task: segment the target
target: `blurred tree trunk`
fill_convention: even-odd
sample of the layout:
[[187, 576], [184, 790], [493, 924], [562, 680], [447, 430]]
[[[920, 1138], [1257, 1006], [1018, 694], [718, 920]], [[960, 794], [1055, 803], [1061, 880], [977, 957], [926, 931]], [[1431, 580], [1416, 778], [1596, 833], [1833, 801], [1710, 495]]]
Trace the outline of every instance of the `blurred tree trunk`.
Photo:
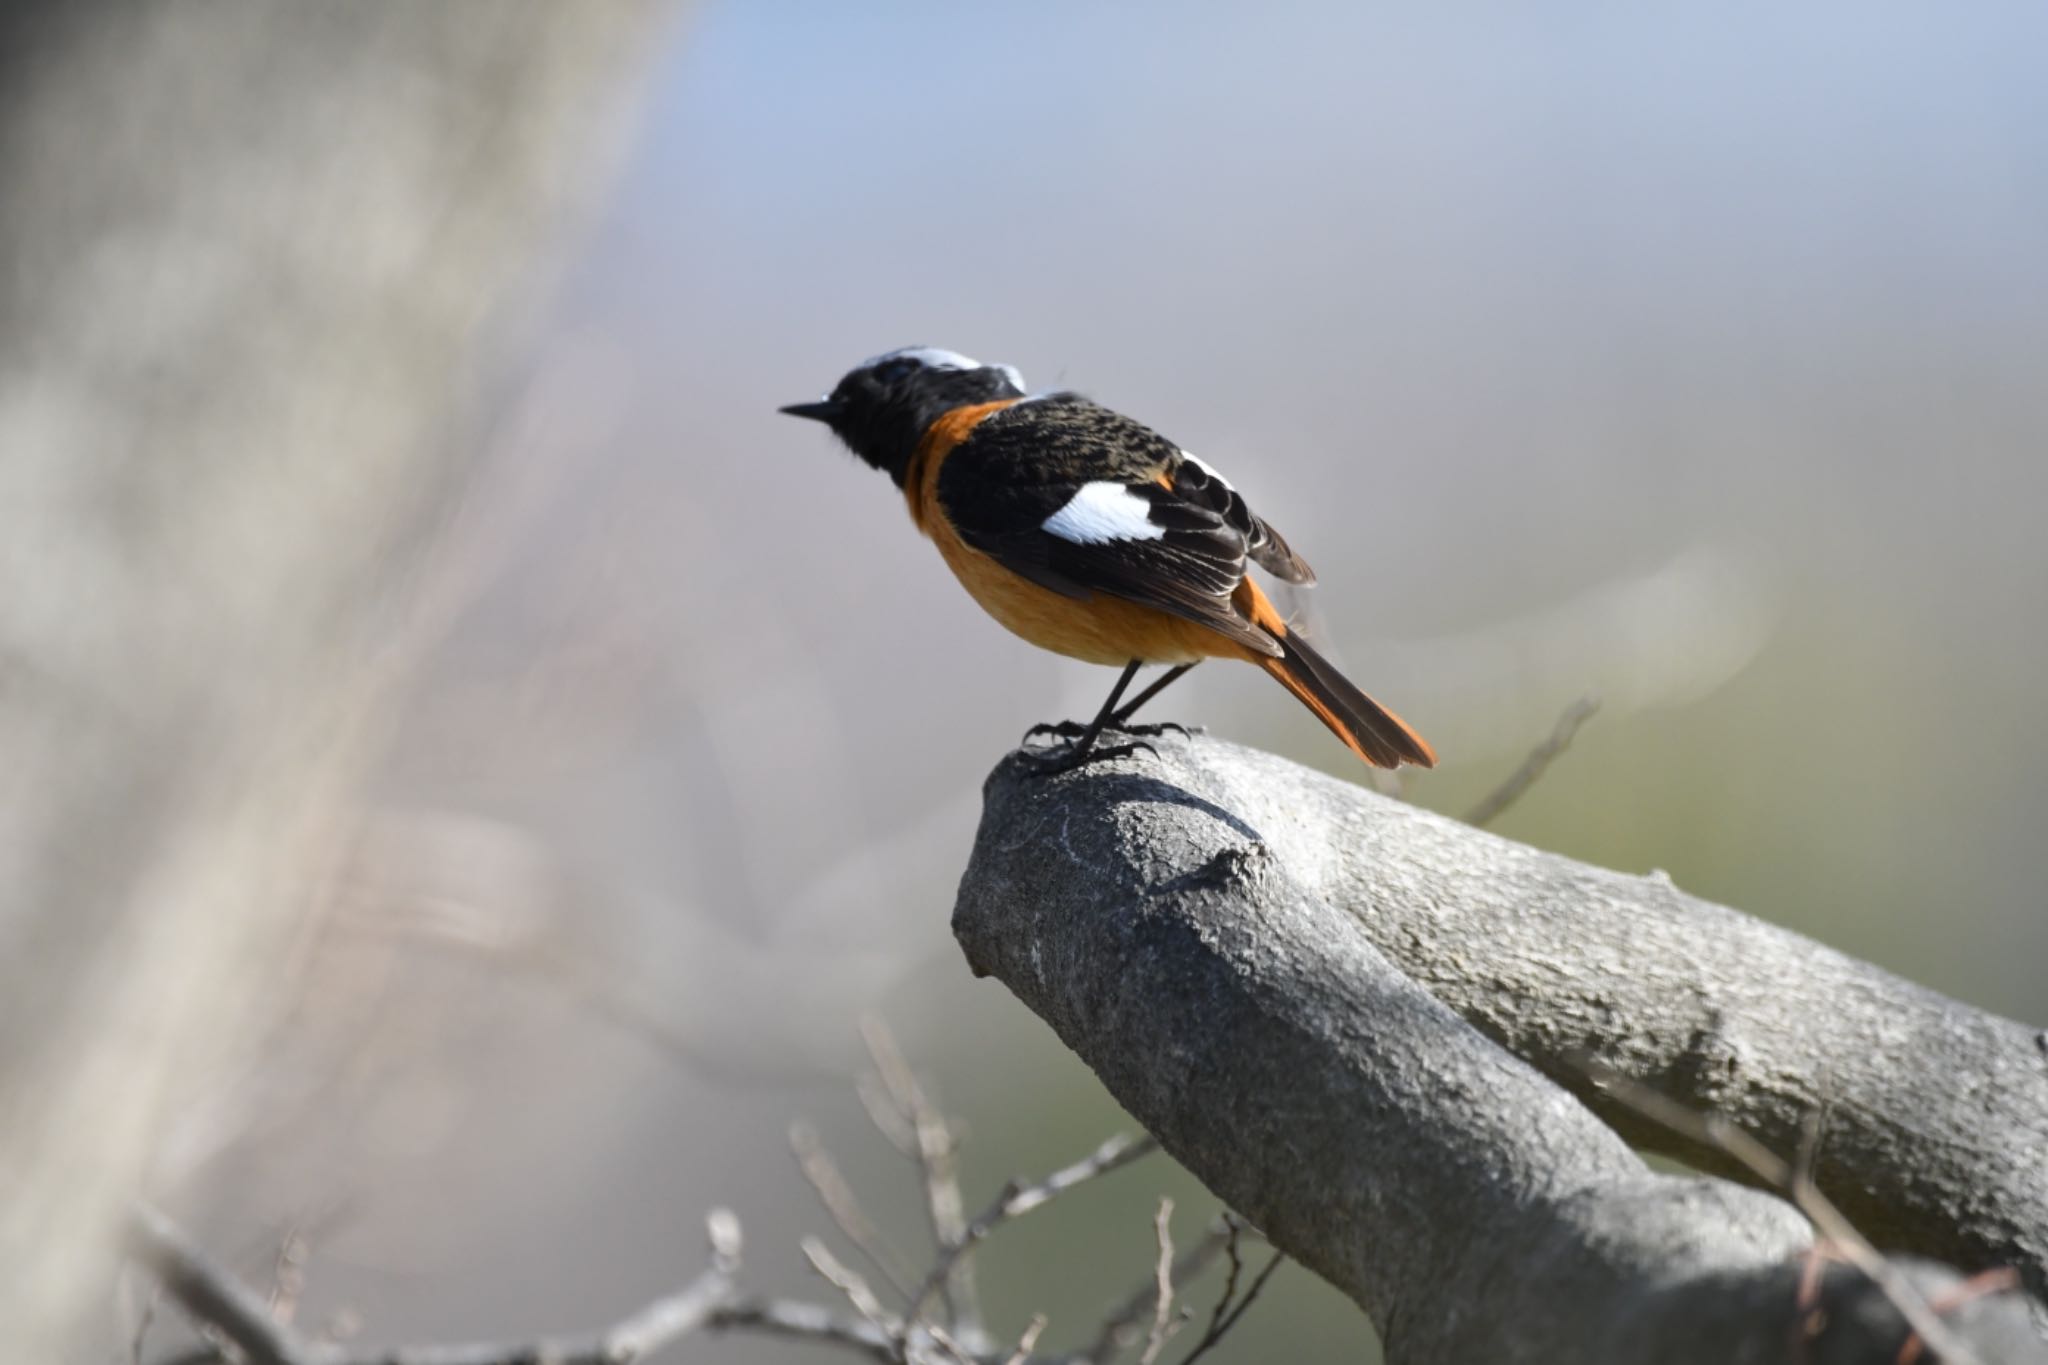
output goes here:
[[423, 545], [459, 480], [458, 422], [473, 391], [478, 351], [612, 161], [626, 90], [664, 26], [654, 0], [558, 5], [537, 2], [486, 6], [71, 3], [0, 21], [0, 778], [0, 1266], [0, 1329], [16, 1359], [60, 1359], [79, 1321], [104, 1316], [110, 1232], [179, 1103], [292, 982], [291, 959], [406, 659], [390, 634]]

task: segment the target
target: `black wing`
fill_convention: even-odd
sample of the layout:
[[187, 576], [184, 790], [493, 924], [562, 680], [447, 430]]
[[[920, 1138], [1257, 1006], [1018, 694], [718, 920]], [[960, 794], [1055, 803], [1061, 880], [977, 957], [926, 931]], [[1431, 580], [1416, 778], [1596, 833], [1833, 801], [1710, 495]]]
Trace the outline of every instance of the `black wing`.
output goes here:
[[1241, 615], [1232, 600], [1250, 558], [1290, 581], [1309, 581], [1307, 566], [1249, 509], [1225, 480], [1149, 428], [1072, 394], [1023, 403], [985, 419], [942, 466], [936, 491], [948, 517], [967, 543], [1042, 586], [1079, 599], [1100, 591], [1197, 621], [1265, 655], [1282, 653], [1274, 638]]
[[1272, 526], [1253, 513], [1230, 481], [1198, 458], [1178, 450], [1181, 459], [1175, 471], [1174, 489], [1188, 499], [1213, 509], [1244, 536], [1249, 557], [1263, 569], [1286, 582], [1299, 585], [1311, 585], [1316, 581], [1312, 570]]

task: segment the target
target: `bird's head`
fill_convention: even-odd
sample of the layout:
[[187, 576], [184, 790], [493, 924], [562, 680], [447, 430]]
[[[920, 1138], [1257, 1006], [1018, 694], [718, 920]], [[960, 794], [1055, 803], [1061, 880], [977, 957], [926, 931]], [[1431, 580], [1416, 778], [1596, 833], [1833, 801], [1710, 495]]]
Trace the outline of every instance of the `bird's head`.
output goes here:
[[1024, 397], [1023, 378], [1012, 365], [987, 365], [951, 351], [911, 346], [872, 358], [846, 374], [823, 400], [781, 407], [780, 412], [825, 423], [856, 455], [877, 468], [887, 471], [901, 487], [912, 455], [928, 426], [945, 412], [964, 405]]

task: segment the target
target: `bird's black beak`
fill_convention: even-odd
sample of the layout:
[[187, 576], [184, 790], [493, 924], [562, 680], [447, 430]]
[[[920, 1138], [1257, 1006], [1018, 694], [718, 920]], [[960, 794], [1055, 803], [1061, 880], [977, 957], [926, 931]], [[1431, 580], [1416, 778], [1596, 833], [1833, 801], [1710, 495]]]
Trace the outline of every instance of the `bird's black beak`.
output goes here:
[[815, 402], [794, 404], [781, 407], [777, 410], [784, 414], [830, 424], [842, 414], [842, 405], [830, 399], [825, 399]]

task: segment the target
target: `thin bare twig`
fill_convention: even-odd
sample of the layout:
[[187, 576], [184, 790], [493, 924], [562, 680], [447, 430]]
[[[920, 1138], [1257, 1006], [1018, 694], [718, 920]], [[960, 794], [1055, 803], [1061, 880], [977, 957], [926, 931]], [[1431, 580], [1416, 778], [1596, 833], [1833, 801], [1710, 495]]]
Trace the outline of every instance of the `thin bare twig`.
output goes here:
[[909, 1362], [921, 1361], [925, 1356], [909, 1339], [912, 1329], [924, 1335], [958, 1365], [979, 1365], [977, 1357], [953, 1338], [940, 1326], [928, 1323], [905, 1323], [892, 1316], [862, 1277], [839, 1261], [819, 1239], [806, 1237], [801, 1244], [802, 1250], [815, 1271], [841, 1291], [866, 1323], [888, 1339], [893, 1359]]
[[[1109, 1360], [1131, 1343], [1136, 1325], [1155, 1309], [1158, 1297], [1156, 1276], [1149, 1274], [1140, 1286], [1106, 1313], [1093, 1343], [1081, 1353], [1079, 1359], [1097, 1365]], [[1202, 1274], [1225, 1247], [1236, 1224], [1226, 1215], [1211, 1223], [1200, 1240], [1177, 1258], [1173, 1267], [1173, 1281], [1178, 1284], [1189, 1284]]]
[[875, 1360], [901, 1365], [892, 1336], [859, 1319], [843, 1316], [821, 1306], [805, 1302], [780, 1299], [744, 1299], [718, 1310], [706, 1325], [712, 1331], [748, 1330], [764, 1335], [844, 1347], [860, 1352]]
[[[1977, 1298], [2019, 1290], [2022, 1282], [2018, 1270], [2010, 1266], [2001, 1266], [1982, 1271], [1953, 1286], [1930, 1301], [1930, 1306], [1937, 1315], [1950, 1315]], [[1917, 1365], [1927, 1346], [1926, 1339], [1915, 1333], [1900, 1349], [1893, 1365]]]
[[[913, 1293], [890, 1263], [892, 1252], [812, 1130], [799, 1125], [790, 1134], [799, 1165], [839, 1228], [906, 1300], [906, 1312], [892, 1313], [866, 1281], [815, 1237], [801, 1245], [812, 1267], [844, 1296], [857, 1316], [846, 1317], [818, 1305], [743, 1295], [736, 1286], [742, 1240], [737, 1219], [720, 1209], [707, 1220], [712, 1265], [680, 1292], [660, 1299], [612, 1326], [588, 1336], [509, 1343], [443, 1344], [363, 1348], [298, 1333], [288, 1319], [302, 1286], [308, 1240], [302, 1227], [288, 1228], [276, 1256], [269, 1301], [231, 1270], [215, 1262], [154, 1210], [136, 1210], [133, 1255], [198, 1324], [205, 1340], [178, 1365], [214, 1365], [231, 1358], [257, 1365], [613, 1365], [628, 1365], [694, 1331], [744, 1330], [840, 1346], [895, 1365], [925, 1365], [942, 1359], [958, 1365], [1053, 1365], [1033, 1353], [1047, 1321], [1038, 1314], [1008, 1352], [990, 1344], [977, 1324], [924, 1319], [923, 1312], [963, 1266], [973, 1248], [1000, 1225], [1157, 1149], [1151, 1137], [1113, 1137], [1080, 1160], [1029, 1183], [1012, 1179], [990, 1206], [970, 1221], [958, 1215], [959, 1190], [952, 1162], [956, 1140], [879, 1024], [867, 1031], [889, 1107], [873, 1105], [885, 1137], [897, 1115], [926, 1176], [927, 1203], [940, 1241], [935, 1264]], [[1200, 1274], [1221, 1246], [1227, 1225], [1213, 1226], [1185, 1255], [1175, 1258], [1169, 1228], [1172, 1201], [1162, 1201], [1156, 1224], [1160, 1255], [1148, 1287], [1106, 1321], [1097, 1357], [1122, 1345], [1124, 1332], [1149, 1310], [1153, 1322], [1143, 1365], [1153, 1365], [1189, 1314], [1173, 1314], [1174, 1285]], [[1090, 1365], [1095, 1357], [1059, 1356], [1068, 1365]], [[141, 1328], [133, 1349], [140, 1360]]]
[[[924, 1179], [927, 1209], [934, 1237], [947, 1269], [939, 1281], [950, 1310], [949, 1319], [971, 1338], [980, 1339], [983, 1334], [978, 1296], [971, 1261], [947, 1252], [962, 1245], [966, 1224], [964, 1200], [958, 1180], [954, 1133], [921, 1087], [887, 1026], [877, 1015], [864, 1015], [859, 1026], [875, 1067], [897, 1110], [909, 1126]], [[922, 1292], [905, 1313], [905, 1329], [916, 1320], [928, 1295]]]
[[857, 1313], [876, 1330], [894, 1335], [899, 1326], [863, 1278], [839, 1261], [821, 1240], [806, 1236], [801, 1243], [801, 1249], [816, 1273], [840, 1290]]
[[1236, 1295], [1243, 1264], [1239, 1243], [1242, 1225], [1235, 1215], [1226, 1211], [1223, 1218], [1229, 1230], [1225, 1250], [1228, 1261], [1228, 1269], [1222, 1291], [1203, 1334], [1195, 1349], [1199, 1353], [1203, 1343], [1220, 1336], [1222, 1322]]
[[[733, 1283], [740, 1265], [741, 1229], [733, 1214], [717, 1209], [706, 1220], [713, 1264], [685, 1289], [657, 1300], [610, 1327], [587, 1337], [514, 1343], [443, 1344], [359, 1349], [310, 1339], [271, 1319], [263, 1297], [209, 1256], [160, 1213], [142, 1206], [131, 1217], [131, 1253], [196, 1322], [225, 1340], [251, 1365], [524, 1365], [537, 1360], [556, 1365], [630, 1365], [696, 1330], [743, 1330], [850, 1347], [880, 1361], [903, 1361], [886, 1312], [881, 1323], [844, 1318], [816, 1305], [740, 1296]], [[219, 1358], [219, 1350], [207, 1349], [190, 1356], [193, 1361]]]
[[210, 1257], [167, 1218], [150, 1206], [138, 1206], [131, 1217], [129, 1232], [132, 1254], [153, 1274], [167, 1293], [197, 1321], [214, 1329], [234, 1345], [251, 1365], [311, 1365], [316, 1358], [290, 1331], [270, 1318], [268, 1302]]
[[1568, 748], [1580, 727], [1599, 709], [1599, 698], [1589, 694], [1576, 700], [1560, 715], [1551, 734], [1531, 752], [1517, 770], [1504, 782], [1465, 815], [1465, 822], [1476, 827], [1483, 827], [1499, 816], [1528, 790], [1554, 760]]
[[1982, 1365], [1977, 1356], [1941, 1322], [1940, 1314], [1889, 1259], [1880, 1253], [1820, 1191], [1812, 1176], [1812, 1161], [1819, 1147], [1818, 1110], [1803, 1122], [1799, 1160], [1788, 1162], [1723, 1115], [1696, 1112], [1647, 1086], [1598, 1064], [1584, 1063], [1584, 1071], [1595, 1085], [1643, 1117], [1726, 1155], [1743, 1165], [1763, 1183], [1779, 1191], [1805, 1216], [1823, 1242], [1877, 1286], [1914, 1332], [1946, 1361], [1961, 1365]]
[[800, 1170], [843, 1235], [862, 1254], [899, 1297], [908, 1297], [915, 1272], [865, 1213], [851, 1187], [823, 1145], [815, 1129], [799, 1122], [790, 1128], [790, 1142]]
[[887, 1141], [906, 1157], [917, 1160], [919, 1153], [915, 1131], [895, 1106], [894, 1101], [878, 1074], [864, 1073], [856, 1078], [856, 1092], [872, 1123]]
[[1276, 1248], [1270, 1259], [1250, 1284], [1242, 1298], [1227, 1313], [1222, 1311], [1224, 1305], [1228, 1303], [1228, 1295], [1219, 1304], [1218, 1314], [1212, 1318], [1210, 1327], [1180, 1364], [1192, 1365], [1223, 1339], [1232, 1329], [1261, 1292], [1284, 1258], [1284, 1254]]
[[1010, 1356], [1005, 1360], [1004, 1365], [1024, 1365], [1029, 1360], [1039, 1338], [1049, 1322], [1047, 1315], [1041, 1312], [1035, 1315], [1020, 1336], [1017, 1346]]
[[306, 1284], [305, 1264], [310, 1254], [310, 1242], [295, 1223], [281, 1237], [274, 1257], [271, 1289], [268, 1298], [269, 1313], [273, 1320], [288, 1327], [294, 1322], [299, 1301]]
[[947, 1279], [957, 1261], [1004, 1222], [1038, 1208], [1066, 1190], [1128, 1164], [1156, 1150], [1157, 1141], [1148, 1136], [1136, 1138], [1119, 1135], [1104, 1142], [1088, 1156], [1028, 1185], [1014, 1180], [1007, 1183], [997, 1199], [963, 1228], [956, 1242], [942, 1248], [939, 1257], [905, 1308], [906, 1321], [915, 1320]]
[[129, 1358], [132, 1365], [142, 1365], [146, 1338], [153, 1324], [155, 1313], [163, 1292], [159, 1284], [151, 1284], [144, 1295], [136, 1325], [131, 1337]]
[[710, 1327], [734, 1293], [733, 1279], [740, 1263], [741, 1235], [739, 1222], [729, 1211], [719, 1209], [706, 1217], [713, 1264], [681, 1291], [656, 1300], [616, 1324], [589, 1337], [537, 1342], [433, 1345], [352, 1352], [326, 1346], [315, 1360], [335, 1365], [520, 1365], [525, 1361], [544, 1360], [553, 1365], [623, 1365], [643, 1358], [697, 1330]]
[[876, 1361], [889, 1361], [889, 1365], [902, 1365], [892, 1336], [857, 1318], [847, 1318], [828, 1309], [794, 1300], [742, 1300], [713, 1314], [705, 1326], [716, 1332], [759, 1332], [764, 1336], [778, 1336], [849, 1349]]
[[1172, 1333], [1171, 1329], [1174, 1286], [1172, 1271], [1174, 1257], [1170, 1229], [1173, 1200], [1162, 1196], [1154, 1221], [1158, 1252], [1155, 1274], [1156, 1295], [1154, 1315], [1145, 1350], [1140, 1357], [1139, 1365], [1154, 1365]]

